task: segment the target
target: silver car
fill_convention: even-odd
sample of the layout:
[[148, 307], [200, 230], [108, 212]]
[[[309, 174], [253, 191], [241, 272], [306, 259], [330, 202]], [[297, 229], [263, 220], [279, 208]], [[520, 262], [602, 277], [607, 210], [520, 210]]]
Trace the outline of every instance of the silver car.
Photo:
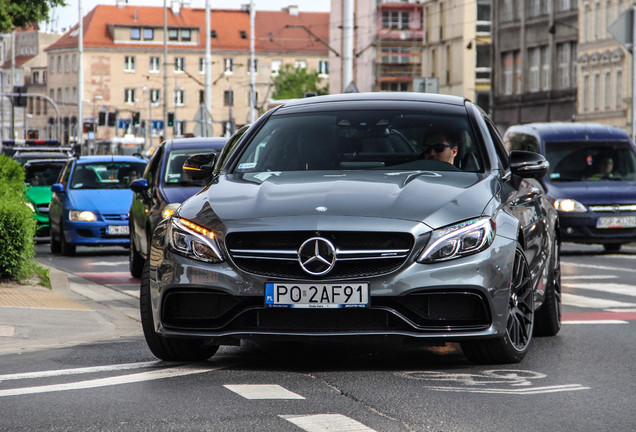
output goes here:
[[142, 278], [140, 304], [143, 329], [148, 346], [157, 357], [166, 360], [203, 360], [213, 355], [220, 345], [236, 344], [241, 340], [303, 340], [386, 338], [459, 342], [467, 358], [479, 363], [512, 363], [524, 359], [534, 335], [556, 335], [561, 326], [561, 303], [558, 216], [536, 179], [544, 175], [549, 165], [541, 155], [528, 152], [506, 152], [493, 124], [480, 108], [464, 98], [416, 93], [364, 93], [314, 97], [288, 103], [266, 113], [241, 137], [217, 156], [190, 158], [183, 167], [192, 177], [209, 178], [209, 185], [187, 201], [155, 230]]

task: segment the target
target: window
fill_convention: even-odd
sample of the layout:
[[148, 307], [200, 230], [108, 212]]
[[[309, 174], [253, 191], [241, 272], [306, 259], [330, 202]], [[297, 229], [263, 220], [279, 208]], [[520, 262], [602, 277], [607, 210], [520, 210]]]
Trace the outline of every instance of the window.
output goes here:
[[383, 82], [381, 85], [381, 90], [383, 91], [402, 92], [406, 92], [410, 91], [408, 84], [409, 83], [391, 82]]
[[515, 51], [514, 56], [514, 67], [515, 65], [514, 74], [514, 82], [515, 94], [521, 94], [522, 90], [522, 77], [521, 62], [521, 58], [520, 51]]
[[55, 73], [55, 59], [56, 58], [52, 57], [50, 59], [50, 73], [53, 74]]
[[529, 17], [534, 17], [539, 16], [541, 12], [540, 9], [540, 0], [527, 0], [527, 12]]
[[491, 29], [491, 7], [490, 0], [479, 0], [477, 4], [477, 16], [476, 31], [479, 33], [490, 33]]
[[453, 81], [453, 77], [454, 78], [452, 74], [453, 68], [453, 55], [452, 44], [451, 46], [450, 44], [446, 46], [446, 83], [450, 85]]
[[241, 30], [240, 29], [239, 34], [242, 40], [243, 39], [247, 39], [247, 32], [245, 30]]
[[127, 72], [135, 72], [135, 57], [133, 56], [125, 56], [124, 63], [124, 71]]
[[233, 90], [228, 90], [224, 91], [224, 96], [223, 100], [224, 102], [224, 106], [233, 106]]
[[140, 40], [141, 38], [141, 29], [139, 28], [131, 28], [130, 31], [130, 39], [133, 40]]
[[557, 45], [557, 88], [561, 89], [570, 87], [570, 43], [562, 43]]
[[307, 62], [304, 60], [296, 60], [295, 63], [295, 68], [298, 69], [307, 69]]
[[610, 70], [605, 70], [604, 75], [604, 109], [606, 110], [610, 110], [611, 106], [612, 87], [611, 86], [611, 75]]
[[187, 42], [191, 41], [191, 30], [189, 29], [181, 29], [181, 41]]
[[205, 104], [205, 91], [203, 90], [199, 90], [199, 104]]
[[593, 83], [594, 89], [594, 111], [599, 111], [600, 107], [600, 102], [601, 96], [600, 89], [601, 91], [600, 78], [600, 74], [597, 70], [594, 75], [594, 79]]
[[40, 75], [39, 71], [34, 71], [32, 74], [32, 81], [34, 84], [38, 84], [40, 81]]
[[175, 121], [174, 132], [175, 136], [182, 136], [185, 134], [186, 126], [186, 121], [181, 120], [179, 121]]
[[409, 64], [409, 58], [408, 54], [411, 50], [407, 47], [382, 47], [382, 63], [399, 64]]
[[68, 104], [69, 102], [70, 104], [70, 92], [68, 87], [64, 89], [64, 103]]
[[62, 103], [62, 90], [63, 89], [59, 88], [57, 90], [57, 101], [58, 103]]
[[623, 104], [623, 99], [622, 101], [623, 96], [622, 92], [623, 84], [622, 69], [615, 69], [615, 109], [621, 109]]
[[70, 56], [66, 55], [64, 57], [64, 69], [66, 73], [70, 72], [70, 68], [69, 57]]
[[149, 60], [149, 72], [154, 73], [159, 73], [160, 71], [160, 63], [161, 65], [160, 57], [152, 56], [151, 56]]
[[160, 90], [158, 89], [150, 89], [150, 95], [151, 103], [155, 105], [159, 103], [160, 101]]
[[528, 92], [535, 92], [539, 91], [540, 87], [540, 48], [530, 48], [528, 51], [528, 61], [529, 65], [528, 84]]
[[223, 71], [225, 74], [229, 74], [233, 73], [233, 59], [231, 58], [224, 58], [223, 61]]
[[178, 41], [178, 29], [169, 29], [168, 32], [168, 39], [171, 41]]
[[125, 90], [124, 103], [129, 104], [134, 104], [136, 100], [135, 93], [135, 89], [133, 88], [126, 88]]
[[556, 0], [557, 5], [556, 6], [556, 10], [559, 11], [565, 11], [570, 9], [570, 4], [572, 0]]
[[550, 47], [548, 46], [542, 46], [541, 49], [541, 90], [551, 90], [551, 70]]
[[217, 38], [217, 34], [216, 30], [210, 30], [210, 38]]
[[58, 56], [57, 59], [57, 73], [62, 73], [62, 60], [61, 56]]
[[318, 71], [319, 75], [323, 75], [324, 76], [329, 75], [329, 64], [328, 60], [319, 60], [318, 63]]
[[180, 106], [186, 105], [185, 104], [185, 90], [183, 89], [176, 89], [174, 92], [174, 101], [175, 105]]
[[154, 40], [154, 29], [150, 28], [144, 28], [143, 31], [143, 36], [144, 40]]
[[382, 28], [401, 29], [409, 29], [409, 12], [389, 11], [382, 11]]
[[177, 72], [184, 72], [185, 68], [185, 58], [183, 57], [175, 57], [174, 62], [174, 71]]
[[72, 89], [72, 101], [77, 101], [77, 89], [78, 88], [74, 87]]
[[491, 45], [487, 44], [478, 44], [476, 47], [476, 79], [480, 81], [490, 81], [491, 77]]
[[587, 113], [590, 109], [589, 99], [590, 95], [589, 82], [589, 74], [585, 74], [584, 73], [583, 78], [582, 99], [583, 111]]
[[[254, 73], [258, 73], [258, 59], [254, 59]], [[250, 73], [251, 69], [251, 59], [248, 59], [247, 65], [248, 64], [247, 72]]]
[[199, 65], [198, 70], [200, 74], [204, 74], [205, 72], [205, 58], [201, 58], [203, 57], [199, 58]]
[[271, 73], [272, 75], [277, 76], [279, 73], [282, 65], [282, 61], [280, 60], [272, 60], [271, 65]]
[[78, 69], [77, 56], [76, 54], [73, 54], [72, 59], [72, 68], [75, 73]]

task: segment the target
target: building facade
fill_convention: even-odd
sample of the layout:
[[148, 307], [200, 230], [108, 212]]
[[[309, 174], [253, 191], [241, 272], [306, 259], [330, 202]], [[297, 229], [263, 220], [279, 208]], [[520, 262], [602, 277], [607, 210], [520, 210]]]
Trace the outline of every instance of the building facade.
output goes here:
[[608, 32], [612, 23], [632, 5], [627, 0], [613, 0], [597, 1], [579, 0], [579, 24], [580, 31], [578, 65], [578, 77], [577, 120], [594, 122], [621, 127], [627, 132], [631, 132], [631, 60], [631, 54]]
[[[210, 16], [210, 35], [206, 38], [205, 9], [183, 7], [174, 0], [167, 10], [167, 62], [164, 47], [164, 7], [130, 6], [121, 2], [117, 6], [98, 5], [83, 18], [83, 52], [81, 59], [78, 47], [78, 26], [72, 29], [46, 49], [48, 76], [46, 92], [60, 106], [63, 142], [71, 142], [82, 132], [84, 141], [106, 141], [128, 134], [146, 138], [145, 148], [158, 145], [161, 139], [181, 136], [210, 134], [214, 136], [229, 134], [238, 125], [249, 122], [250, 56], [250, 10], [212, 10]], [[256, 108], [265, 109], [273, 91], [273, 79], [284, 65], [289, 64], [312, 71], [317, 70], [326, 78], [329, 72], [327, 50], [310, 32], [326, 41], [328, 37], [328, 13], [302, 12], [293, 6], [280, 11], [256, 11], [254, 36]], [[205, 87], [205, 42], [211, 43], [211, 117], [203, 110]], [[78, 121], [78, 85], [79, 61], [83, 66], [83, 122]], [[116, 113], [113, 123], [100, 124], [101, 113]], [[169, 126], [162, 130], [165, 109], [168, 113]]]
[[578, 27], [578, 7], [577, 0], [493, 0], [493, 102], [492, 115], [495, 122], [502, 131], [512, 124], [546, 121], [570, 121], [576, 119]]

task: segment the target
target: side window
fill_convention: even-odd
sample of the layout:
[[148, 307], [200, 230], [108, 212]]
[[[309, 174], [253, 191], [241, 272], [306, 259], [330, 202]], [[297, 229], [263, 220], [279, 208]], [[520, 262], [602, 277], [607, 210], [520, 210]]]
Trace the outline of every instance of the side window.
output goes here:
[[64, 185], [65, 189], [67, 187], [70, 174], [72, 166], [73, 166], [73, 162], [72, 161], [68, 163], [67, 163], [61, 176], [60, 182]]
[[503, 141], [499, 133], [494, 125], [490, 119], [486, 118], [486, 122], [488, 129], [488, 131], [494, 144], [497, 155], [501, 163], [504, 170], [509, 170], [510, 168], [508, 154], [503, 144]]
[[227, 161], [229, 157], [232, 153], [237, 144], [243, 136], [246, 131], [248, 130], [249, 126], [245, 126], [240, 129], [232, 136], [230, 138], [219, 155], [218, 159], [215, 165], [214, 173], [215, 175], [219, 173]]
[[163, 157], [164, 150], [164, 146], [160, 146], [154, 154], [150, 160], [147, 166], [144, 174], [144, 178], [146, 178], [150, 186], [151, 185], [155, 184], [159, 174], [160, 163]]
[[535, 136], [528, 134], [516, 132], [507, 133], [504, 140], [505, 140], [504, 144], [507, 149], [511, 151], [516, 150], [530, 151], [531, 152], [540, 153], [540, 149], [538, 140]]

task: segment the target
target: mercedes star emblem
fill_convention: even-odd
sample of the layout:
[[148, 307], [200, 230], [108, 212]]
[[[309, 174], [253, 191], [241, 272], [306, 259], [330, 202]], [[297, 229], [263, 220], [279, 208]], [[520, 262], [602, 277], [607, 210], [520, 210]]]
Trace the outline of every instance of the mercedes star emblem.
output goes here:
[[326, 239], [321, 237], [312, 237], [304, 242], [300, 247], [298, 251], [298, 260], [303, 270], [307, 273], [314, 276], [320, 276], [326, 274], [334, 267], [336, 260], [336, 250], [332, 243]]

